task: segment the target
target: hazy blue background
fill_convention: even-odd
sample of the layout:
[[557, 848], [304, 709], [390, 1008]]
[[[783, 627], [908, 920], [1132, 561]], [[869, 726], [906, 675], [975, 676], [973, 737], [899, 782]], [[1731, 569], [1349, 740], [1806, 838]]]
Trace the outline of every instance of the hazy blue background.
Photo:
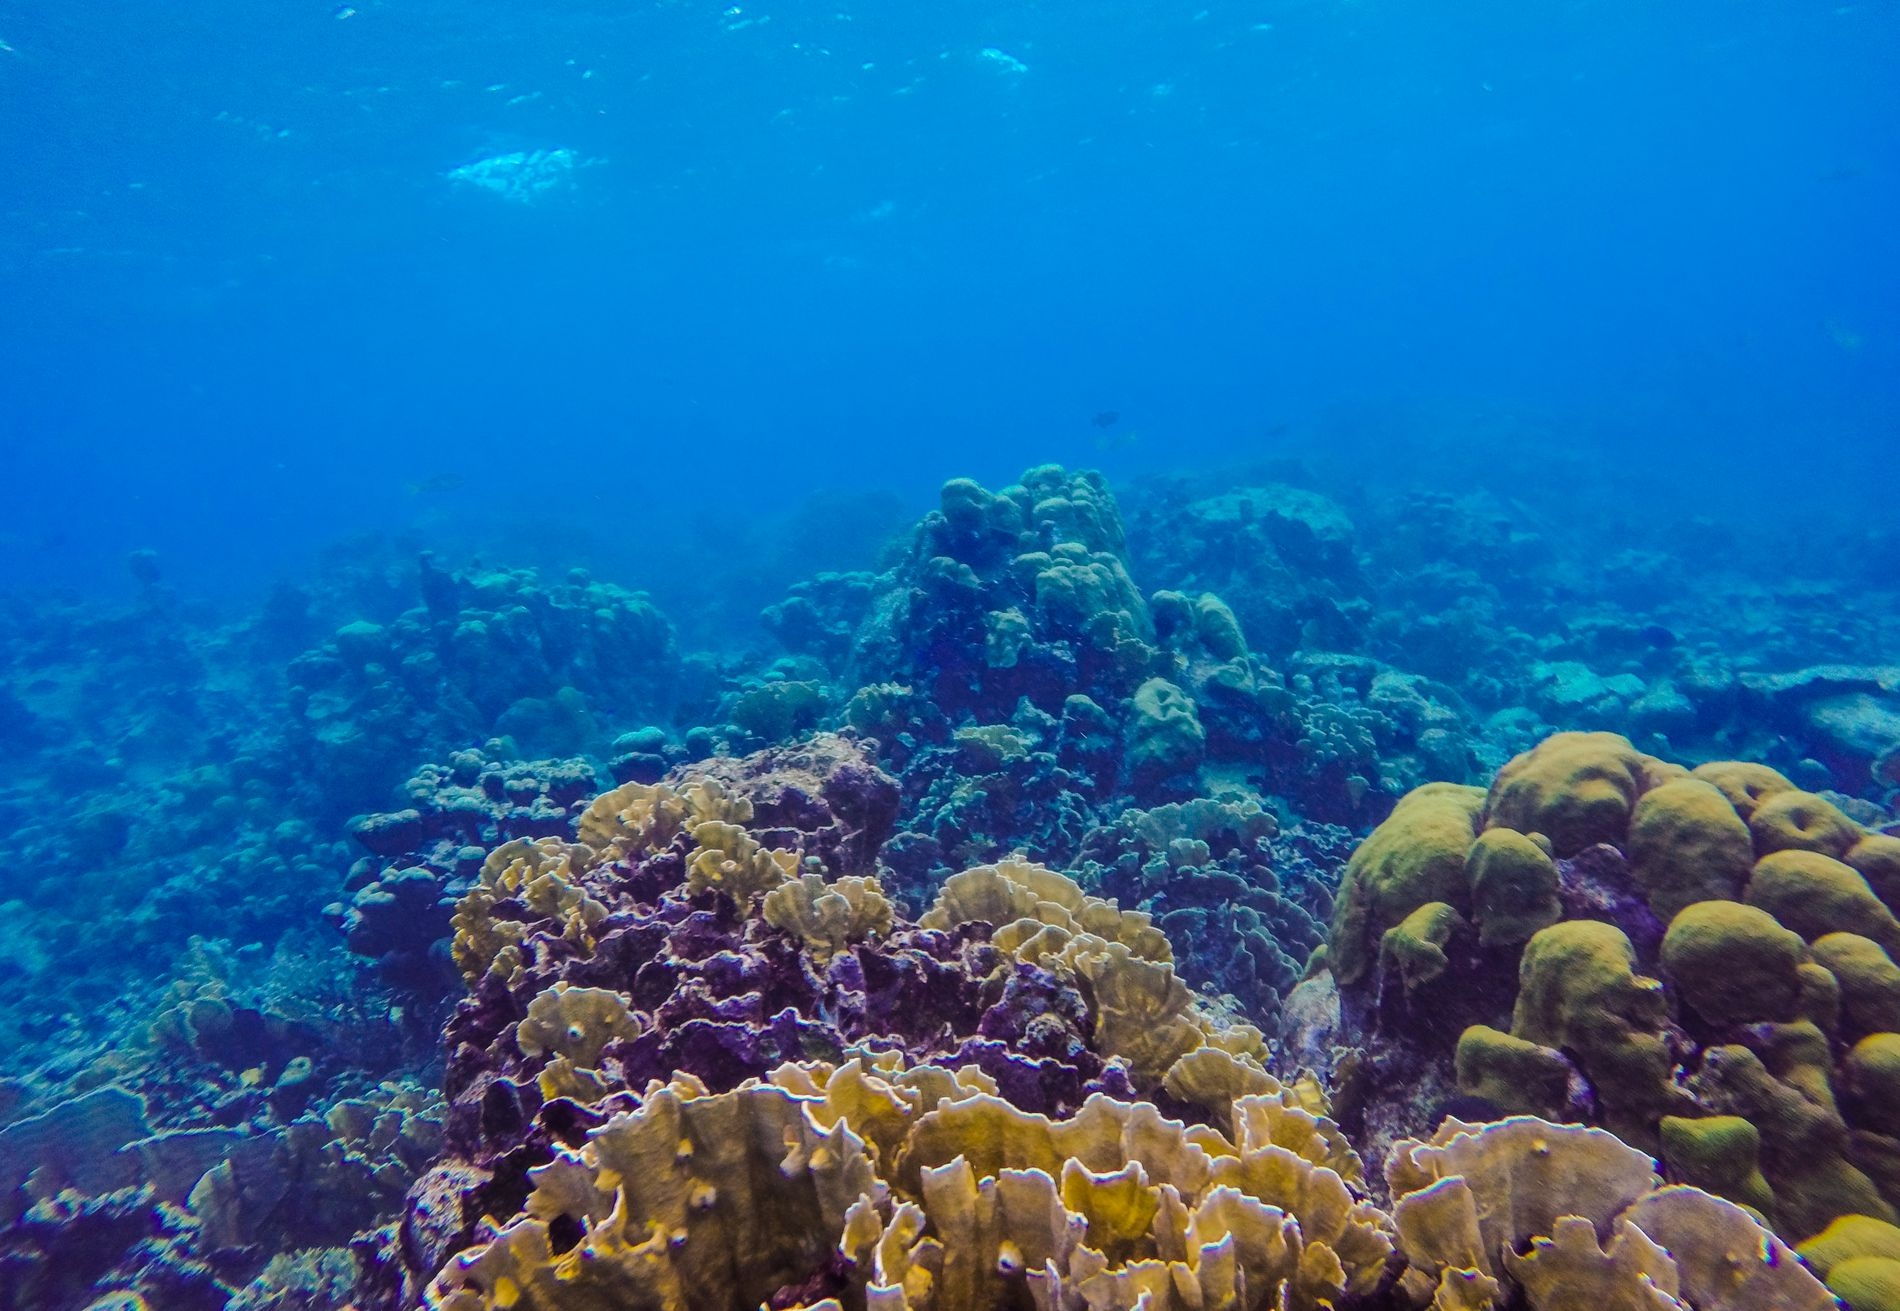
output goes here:
[[[887, 488], [920, 503], [953, 473], [1000, 480], [1046, 458], [1133, 470], [1354, 443], [1367, 480], [1499, 440], [1532, 468], [1560, 445], [1655, 491], [1659, 513], [1705, 507], [1741, 515], [1850, 513], [1891, 490], [1900, 386], [1900, 253], [1896, 252], [1900, 6], [1692, 0], [1568, 4], [1549, 0], [963, 3], [580, 3], [0, 0], [0, 581], [125, 590], [127, 549], [157, 547], [172, 581], [199, 593], [252, 589], [344, 533], [415, 526], [529, 558], [581, 533], [638, 582], [639, 562], [822, 490]], [[515, 151], [571, 151], [558, 182], [526, 204], [449, 176], [470, 163]]]

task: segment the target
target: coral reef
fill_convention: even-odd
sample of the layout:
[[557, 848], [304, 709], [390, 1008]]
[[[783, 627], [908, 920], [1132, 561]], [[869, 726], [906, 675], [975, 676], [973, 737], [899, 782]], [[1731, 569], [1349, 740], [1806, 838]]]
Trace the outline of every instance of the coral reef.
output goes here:
[[1602, 1124], [1630, 1143], [1659, 1153], [1670, 1176], [1749, 1205], [1792, 1242], [1811, 1238], [1845, 1215], [1893, 1222], [1900, 1199], [1900, 1126], [1885, 1109], [1896, 1092], [1896, 1036], [1881, 1027], [1893, 1016], [1897, 920], [1882, 895], [1900, 839], [1866, 830], [1831, 804], [1762, 765], [1712, 762], [1685, 771], [1605, 732], [1555, 735], [1502, 767], [1487, 791], [1431, 785], [1408, 796], [1351, 859], [1320, 976], [1302, 984], [1305, 1033], [1288, 1044], [1312, 1055], [1327, 1027], [1350, 1051], [1325, 1058], [1340, 1088], [1343, 1121], [1377, 1148], [1435, 1100]]
[[339, 627], [327, 641], [292, 660], [287, 669], [291, 723], [287, 745], [327, 795], [373, 799], [389, 757], [411, 760], [504, 736], [525, 756], [569, 755], [603, 744], [604, 723], [650, 722], [667, 717], [680, 673], [671, 626], [643, 596], [592, 580], [579, 570], [555, 584], [524, 571], [452, 574], [423, 556], [417, 577], [422, 603], [381, 624], [361, 619]]
[[155, 1103], [117, 1083], [51, 1105], [0, 1130], [0, 1277], [8, 1306], [27, 1311], [96, 1304], [92, 1299], [117, 1295], [132, 1305], [222, 1308], [289, 1276], [281, 1254], [301, 1251], [328, 1270], [329, 1282], [347, 1292], [362, 1272], [342, 1246], [398, 1208], [418, 1169], [439, 1152], [442, 1110], [439, 1096], [412, 1086], [389, 1084], [331, 1102], [322, 1114], [301, 1110], [320, 1089], [288, 1090], [316, 1078], [307, 1057], [265, 1085], [253, 1077], [259, 1104], [248, 1121], [233, 1116], [228, 1103], [217, 1118], [160, 1129], [149, 1122]]
[[1331, 879], [1298, 858], [1293, 840], [1283, 841], [1275, 817], [1251, 799], [1238, 797], [1165, 804], [1148, 810], [1130, 809], [1086, 835], [1075, 870], [1084, 887], [1149, 914], [1175, 944], [1178, 968], [1190, 984], [1234, 999], [1255, 1022], [1276, 1029], [1280, 1000], [1300, 978], [1308, 955], [1322, 944], [1332, 911]]
[[[452, 761], [428, 793], [450, 786], [502, 790], [511, 809], [530, 809], [517, 780], [471, 777], [458, 752], [478, 751], [480, 763], [554, 751], [612, 756], [617, 733], [669, 718], [687, 682], [669, 624], [644, 597], [575, 573], [553, 582], [528, 571], [447, 571], [425, 554], [419, 561], [347, 560], [313, 587], [280, 589], [257, 616], [219, 625], [153, 586], [124, 614], [41, 606], [0, 628], [0, 706], [27, 730], [0, 783], [0, 851], [12, 867], [66, 871], [62, 878], [21, 881], [9, 894], [9, 975], [43, 1002], [29, 1013], [0, 1012], [8, 1037], [0, 1065], [19, 1072], [68, 1046], [101, 1009], [135, 1010], [152, 980], [166, 978], [195, 934], [270, 953], [288, 933], [307, 937], [355, 854], [343, 829], [352, 815], [388, 806], [391, 792], [425, 760]], [[359, 945], [401, 974], [427, 946], [406, 914], [429, 900], [422, 880], [413, 877], [370, 892], [360, 909]], [[358, 843], [378, 856], [422, 842], [404, 833], [399, 813], [381, 833], [358, 826]], [[471, 815], [422, 835], [487, 846], [493, 839]], [[460, 800], [412, 796], [409, 807], [433, 814], [463, 808]], [[581, 768], [583, 795], [597, 788], [592, 765]], [[382, 870], [341, 890], [349, 902]], [[116, 950], [96, 952], [95, 936], [110, 937]], [[571, 785], [550, 775], [555, 794]]]
[[[680, 821], [629, 842], [601, 824], [605, 847], [565, 848], [565, 870], [623, 926], [578, 943], [556, 915], [540, 916], [505, 992], [491, 969], [451, 1022], [451, 1153], [412, 1190], [408, 1216], [381, 1252], [381, 1303], [464, 1311], [508, 1308], [800, 1306], [1000, 1307], [1425, 1306], [1565, 1308], [1580, 1281], [1635, 1306], [1830, 1306], [1826, 1288], [1740, 1208], [1693, 1187], [1662, 1186], [1649, 1158], [1602, 1132], [1521, 1118], [1480, 1126], [1448, 1121], [1430, 1141], [1398, 1143], [1389, 1168], [1390, 1213], [1371, 1203], [1360, 1161], [1306, 1084], [1286, 1085], [1262, 1068], [1260, 1034], [1200, 1008], [1171, 975], [1172, 944], [1151, 922], [1039, 866], [1008, 862], [958, 873], [914, 926], [883, 911], [856, 938], [785, 933], [765, 908], [800, 882], [740, 895], [686, 883], [696, 842], [687, 801]], [[706, 1022], [708, 1006], [793, 1040], [679, 1046], [662, 1066], [644, 1059], [663, 1035]], [[768, 1020], [742, 988], [777, 965], [785, 1010]], [[647, 792], [639, 804], [656, 811], [680, 795]]]
[[[430, 1208], [413, 1213], [393, 1245], [411, 1289], [426, 1281], [483, 1214], [505, 1215], [523, 1205], [529, 1169], [585, 1125], [597, 1125], [651, 1084], [687, 1079], [707, 1094], [725, 1093], [794, 1060], [882, 1053], [916, 1064], [963, 1071], [1025, 1110], [1071, 1114], [1095, 1091], [1127, 1093], [1168, 1073], [1158, 1056], [1197, 1048], [1222, 1035], [1242, 1062], [1261, 1052], [1258, 1033], [1203, 1018], [1167, 965], [1161, 935], [1045, 870], [1012, 864], [972, 872], [919, 924], [896, 918], [868, 874], [851, 872], [856, 851], [875, 851], [880, 832], [840, 822], [847, 815], [888, 826], [895, 789], [859, 752], [836, 740], [810, 749], [721, 763], [675, 787], [631, 785], [597, 798], [576, 827], [591, 842], [519, 841], [497, 848], [457, 913], [457, 954], [474, 988], [448, 1024], [449, 1158], [417, 1186]], [[770, 868], [768, 877], [695, 879], [709, 855], [717, 865]], [[824, 899], [842, 903], [832, 932], [812, 932]], [[1120, 1034], [1127, 1053], [1090, 1044], [1104, 1030]]]
[[237, 622], [177, 599], [145, 556], [127, 608], [0, 596], [0, 850], [10, 866], [0, 1047], [0, 1305], [28, 1310], [654, 1306], [1469, 1307], [1824, 1307], [1828, 1295], [1786, 1246], [1855, 1307], [1891, 1306], [1900, 1267], [1900, 675], [1900, 608], [1876, 571], [1853, 598], [1826, 581], [1827, 547], [1538, 510], [1492, 490], [1381, 492], [1279, 463], [1223, 477], [1106, 479], [1045, 465], [994, 491], [960, 479], [878, 559], [798, 583], [744, 632], [771, 579], [741, 583], [674, 543], [671, 604], [717, 648], [687, 651], [648, 597], [584, 575], [441, 566], [357, 549]]

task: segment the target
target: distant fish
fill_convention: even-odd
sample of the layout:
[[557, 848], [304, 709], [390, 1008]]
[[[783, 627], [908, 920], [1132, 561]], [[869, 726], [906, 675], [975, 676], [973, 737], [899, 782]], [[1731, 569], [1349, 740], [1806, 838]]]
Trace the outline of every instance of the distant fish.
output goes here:
[[[571, 148], [563, 148], [510, 152], [482, 158], [449, 170], [443, 176], [453, 183], [487, 191], [513, 203], [530, 204], [551, 192], [573, 187], [579, 169], [604, 162], [598, 159], [584, 157]], [[491, 91], [506, 90], [506, 83], [487, 88]]]
[[995, 47], [986, 47], [979, 51], [980, 58], [1001, 71], [1013, 75], [1020, 75], [1029, 72], [1028, 66], [1007, 52]]
[[1106, 433], [1096, 440], [1096, 448], [1101, 451], [1121, 451], [1132, 447], [1141, 439], [1141, 432], [1137, 428], [1115, 433]]
[[1860, 164], [1848, 163], [1829, 168], [1817, 175], [1817, 180], [1823, 182], [1840, 182], [1853, 180], [1863, 176], [1864, 169]]
[[1113, 427], [1119, 422], [1121, 416], [1118, 411], [1106, 410], [1095, 413], [1091, 421], [1096, 428], [1107, 429]]
[[406, 485], [406, 492], [412, 496], [419, 496], [450, 493], [461, 490], [465, 485], [465, 480], [461, 475], [450, 472], [442, 472]]
[[1265, 427], [1260, 434], [1263, 438], [1271, 440], [1285, 436], [1290, 430], [1291, 424], [1284, 422], [1278, 422]]

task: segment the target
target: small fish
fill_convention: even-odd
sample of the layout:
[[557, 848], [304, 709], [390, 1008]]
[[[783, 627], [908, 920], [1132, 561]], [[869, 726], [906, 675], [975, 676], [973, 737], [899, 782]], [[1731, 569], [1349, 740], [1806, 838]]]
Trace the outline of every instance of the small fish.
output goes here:
[[1107, 433], [1096, 440], [1096, 448], [1101, 451], [1119, 451], [1131, 448], [1140, 440], [1141, 434], [1139, 430], [1129, 430], [1119, 433]]
[[1105, 429], [1113, 427], [1121, 419], [1119, 412], [1108, 410], [1095, 413], [1090, 421], [1098, 428]]
[[1013, 75], [1026, 74], [1029, 70], [1027, 65], [1007, 52], [995, 47], [986, 47], [979, 51], [979, 58], [1003, 72]]
[[406, 485], [406, 490], [409, 495], [416, 496], [451, 493], [459, 490], [466, 484], [462, 475], [450, 472], [442, 472]]

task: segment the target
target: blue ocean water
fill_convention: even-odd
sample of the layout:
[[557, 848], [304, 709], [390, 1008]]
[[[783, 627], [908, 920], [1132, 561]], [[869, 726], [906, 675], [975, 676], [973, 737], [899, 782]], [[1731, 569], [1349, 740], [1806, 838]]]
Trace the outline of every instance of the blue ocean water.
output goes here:
[[[1797, 1246], [1836, 1220], [1900, 1216], [1900, 246], [1900, 9], [1885, 1], [1345, 0], [806, 2], [395, 0], [0, 1], [0, 1311], [566, 1311], [671, 1275], [697, 1217], [791, 1174], [773, 1133], [742, 1188], [696, 1180], [691, 1152], [650, 1152], [658, 1192], [695, 1201], [664, 1255], [625, 1271], [578, 1238], [631, 1207], [577, 1145], [616, 1114], [749, 1092], [783, 1063], [871, 1057], [877, 1076], [996, 1093], [1022, 1115], [1064, 1117], [1094, 1096], [1237, 1133], [1236, 1087], [1337, 1119], [1312, 1141], [1367, 1206], [1393, 1205], [1395, 1140], [1525, 1114], [1566, 1151], [1609, 1127], [1725, 1235], [1724, 1260], [1817, 1309], [1837, 1251]], [[687, 1308], [865, 1306], [869, 1268], [824, 1215], [770, 1271], [688, 1280]], [[1353, 1288], [1286, 1304], [1411, 1311], [1434, 1256], [1377, 1238]], [[981, 1254], [995, 1311], [1047, 1301], [1016, 1251]], [[1599, 981], [1561, 1034], [1522, 998]], [[1187, 1249], [1159, 1229], [1113, 1243], [1115, 1262]], [[1544, 1307], [1509, 1260], [1496, 1308]], [[897, 1233], [895, 1173], [866, 1204]]]
[[[1885, 4], [1129, 3], [895, 6], [650, 4], [208, 3], [138, 8], [15, 1], [0, 16], [0, 121], [6, 125], [0, 384], [10, 577], [116, 586], [127, 549], [156, 548], [173, 576], [213, 590], [282, 576], [333, 536], [423, 524], [510, 543], [586, 523], [624, 572], [693, 522], [684, 504], [713, 490], [730, 513], [766, 514], [813, 490], [885, 488], [912, 504], [947, 475], [1002, 479], [1043, 458], [1129, 471], [1261, 455], [1320, 455], [1352, 428], [1369, 479], [1431, 429], [1456, 453], [1474, 413], [1508, 417], [1634, 473], [1629, 495], [1740, 513], [1763, 494], [1814, 491], [1813, 513], [1843, 512], [1890, 470], [1896, 398], [1895, 116], [1890, 106], [1900, 21]], [[1089, 420], [1118, 413], [1112, 441]]]

